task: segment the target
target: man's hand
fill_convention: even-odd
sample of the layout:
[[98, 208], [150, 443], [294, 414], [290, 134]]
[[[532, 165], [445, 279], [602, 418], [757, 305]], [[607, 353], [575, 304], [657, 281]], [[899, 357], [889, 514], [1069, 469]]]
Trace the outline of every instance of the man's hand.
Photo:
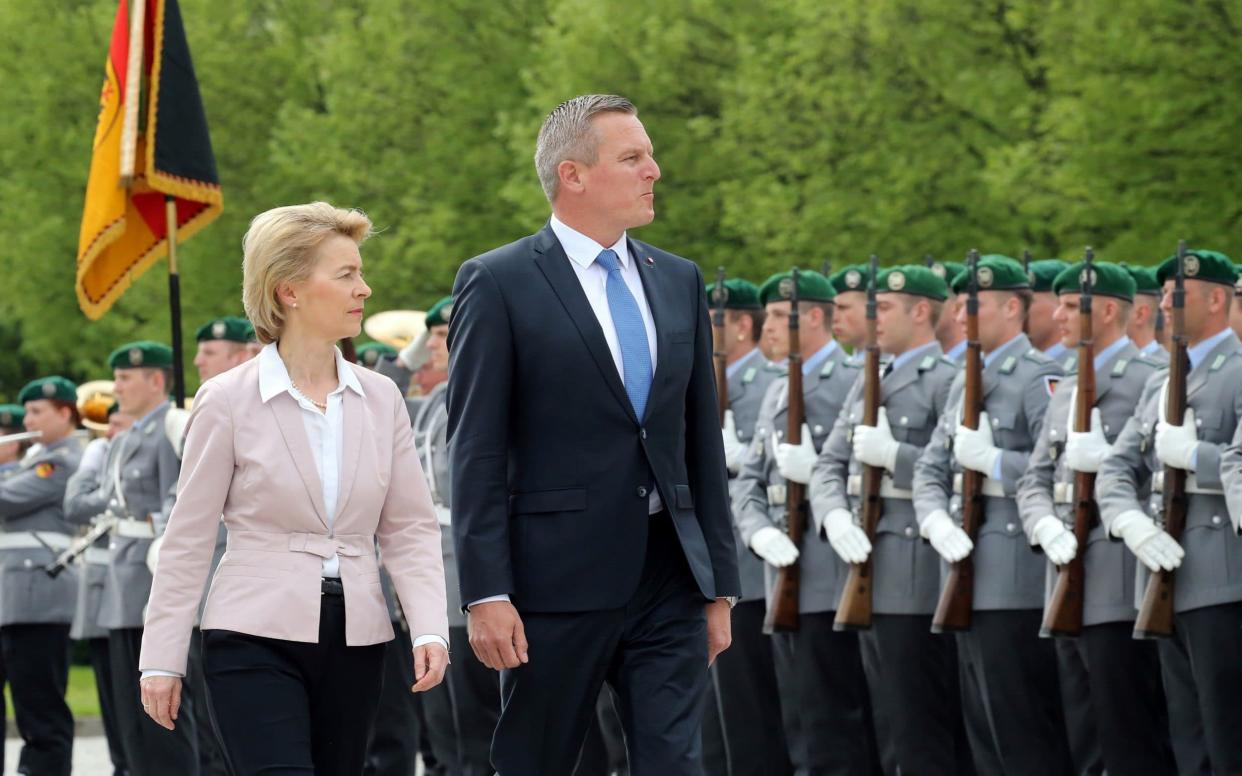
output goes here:
[[411, 688], [411, 692], [417, 693], [429, 690], [440, 684], [443, 679], [449, 660], [448, 652], [438, 643], [429, 643], [418, 646], [413, 649], [414, 675], [416, 682]]
[[180, 677], [160, 676], [151, 676], [140, 681], [140, 692], [143, 709], [157, 724], [168, 730], [174, 730], [180, 706], [182, 681]]
[[727, 599], [718, 599], [706, 605], [706, 614], [708, 661], [709, 666], [715, 661], [716, 657], [731, 646], [731, 608]]
[[522, 622], [516, 609], [509, 601], [495, 601], [471, 606], [468, 613], [468, 631], [470, 644], [477, 658], [485, 665], [493, 670], [510, 669], [529, 662], [528, 647]]

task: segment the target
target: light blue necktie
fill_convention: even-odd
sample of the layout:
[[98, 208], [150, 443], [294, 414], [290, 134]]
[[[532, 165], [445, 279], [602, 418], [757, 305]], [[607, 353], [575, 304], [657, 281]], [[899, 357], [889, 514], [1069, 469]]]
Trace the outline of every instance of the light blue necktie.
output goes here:
[[642, 422], [653, 378], [651, 357], [646, 330], [638, 305], [622, 277], [619, 259], [616, 253], [610, 249], [605, 249], [596, 257], [596, 262], [607, 271], [606, 294], [610, 312], [619, 342], [622, 358], [624, 385], [637, 418]]

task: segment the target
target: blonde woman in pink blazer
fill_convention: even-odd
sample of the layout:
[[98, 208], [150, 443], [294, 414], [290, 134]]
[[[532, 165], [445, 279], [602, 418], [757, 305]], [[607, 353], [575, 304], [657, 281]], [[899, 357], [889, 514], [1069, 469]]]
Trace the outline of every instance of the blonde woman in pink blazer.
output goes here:
[[415, 693], [439, 684], [448, 662], [448, 630], [439, 527], [420, 466], [403, 398], [391, 379], [347, 363], [334, 343], [359, 333], [365, 299], [372, 293], [363, 279], [359, 246], [372, 229], [362, 212], [314, 203], [273, 209], [255, 217], [243, 241], [244, 306], [264, 347], [258, 357], [206, 382], [198, 392], [188, 426], [177, 500], [169, 519], [148, 606], [140, 661], [142, 702], [147, 713], [166, 729], [175, 726], [194, 616], [206, 578], [220, 515], [228, 529], [228, 548], [212, 581], [201, 622], [204, 670], [212, 714], [233, 773], [360, 774], [380, 692], [383, 650], [394, 635], [381, 591], [376, 544], [392, 579], [414, 638]]

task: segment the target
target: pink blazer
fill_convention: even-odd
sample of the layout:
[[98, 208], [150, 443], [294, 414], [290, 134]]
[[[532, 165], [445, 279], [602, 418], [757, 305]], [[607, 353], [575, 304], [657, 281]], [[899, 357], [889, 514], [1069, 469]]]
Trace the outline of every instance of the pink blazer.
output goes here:
[[189, 421], [176, 502], [169, 519], [148, 604], [139, 668], [185, 672], [189, 638], [213, 553], [218, 521], [222, 515], [228, 531], [227, 550], [212, 580], [200, 628], [226, 630], [291, 641], [314, 642], [318, 640], [322, 559], [338, 553], [345, 596], [347, 645], [379, 644], [395, 637], [382, 594], [375, 550], [376, 538], [412, 633], [449, 638], [440, 530], [414, 443], [407, 409], [396, 385], [387, 377], [354, 367], [366, 397], [347, 389], [343, 394], [343, 444], [339, 493], [333, 532], [329, 533], [319, 477], [296, 399], [284, 392], [263, 403], [259, 389], [259, 359], [255, 358], [205, 383], [197, 394]]

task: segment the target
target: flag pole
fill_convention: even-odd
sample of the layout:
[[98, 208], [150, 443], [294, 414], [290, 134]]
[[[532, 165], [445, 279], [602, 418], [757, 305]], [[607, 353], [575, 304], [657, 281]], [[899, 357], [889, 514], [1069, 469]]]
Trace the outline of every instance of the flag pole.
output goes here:
[[177, 256], [177, 227], [176, 198], [171, 195], [165, 195], [168, 249], [169, 287], [169, 296], [173, 358], [173, 396], [176, 407], [183, 408], [185, 401], [185, 385], [183, 363], [179, 274]]
[[136, 149], [139, 124], [139, 108], [142, 71], [144, 63], [143, 52], [144, 42], [146, 0], [136, 0], [132, 4], [128, 45], [128, 56], [123, 98], [124, 102], [121, 149], [120, 172], [120, 186], [129, 189], [135, 172]]

